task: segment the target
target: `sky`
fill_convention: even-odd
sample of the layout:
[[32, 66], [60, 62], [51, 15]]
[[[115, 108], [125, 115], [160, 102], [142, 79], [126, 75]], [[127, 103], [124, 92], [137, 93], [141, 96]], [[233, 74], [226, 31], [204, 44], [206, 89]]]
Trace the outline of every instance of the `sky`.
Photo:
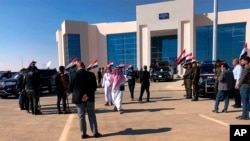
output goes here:
[[[50, 68], [58, 68], [58, 56], [56, 40], [56, 30], [60, 29], [61, 23], [65, 20], [73, 20], [86, 21], [90, 24], [108, 22], [118, 22], [135, 21], [136, 17], [136, 5], [139, 5], [153, 3], [168, 1], [169, 0], [0, 0], [0, 70], [5, 70], [18, 71], [23, 67], [27, 67], [29, 63], [33, 60], [37, 61], [38, 68], [46, 68], [47, 63], [51, 62]], [[250, 0], [219, 0], [218, 7], [219, 11], [224, 11], [250, 8]], [[197, 14], [213, 12], [213, 0], [194, 0], [195, 4], [195, 13]], [[186, 0], [181, 1], [186, 2]]]

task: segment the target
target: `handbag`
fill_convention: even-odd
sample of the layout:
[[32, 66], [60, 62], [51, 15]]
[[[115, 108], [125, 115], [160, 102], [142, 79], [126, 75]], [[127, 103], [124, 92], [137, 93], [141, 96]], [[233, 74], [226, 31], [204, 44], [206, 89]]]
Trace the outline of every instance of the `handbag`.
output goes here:
[[123, 85], [120, 86], [120, 91], [124, 91], [125, 90], [125, 86]]

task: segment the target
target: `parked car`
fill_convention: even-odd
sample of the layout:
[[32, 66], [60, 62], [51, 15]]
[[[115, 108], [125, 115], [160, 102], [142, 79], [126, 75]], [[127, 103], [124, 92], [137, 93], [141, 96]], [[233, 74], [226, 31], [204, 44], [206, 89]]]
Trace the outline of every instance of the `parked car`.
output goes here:
[[9, 79], [12, 75], [11, 71], [0, 71], [0, 80], [5, 79]]
[[15, 73], [17, 74], [12, 75], [12, 77], [8, 79], [4, 79], [0, 80], [0, 95], [2, 98], [6, 98], [10, 96], [13, 96], [18, 97], [17, 82], [19, 78], [20, 77], [21, 77], [20, 73]]
[[39, 69], [40, 76], [41, 82], [41, 91], [45, 91], [47, 90], [49, 92], [53, 92], [52, 87], [52, 78], [56, 73], [57, 75], [57, 70], [55, 69]]
[[205, 63], [201, 63], [199, 67], [200, 67], [200, 77], [198, 85], [198, 90], [199, 96], [205, 97], [210, 95], [210, 96], [215, 94], [214, 87], [215, 81], [214, 76], [215, 66], [214, 62], [203, 62]]
[[169, 81], [173, 80], [174, 74], [173, 75], [173, 71], [171, 67], [172, 66], [161, 66], [156, 68], [155, 68], [152, 73], [152, 78], [153, 82], [156, 82], [157, 80], [160, 81]]

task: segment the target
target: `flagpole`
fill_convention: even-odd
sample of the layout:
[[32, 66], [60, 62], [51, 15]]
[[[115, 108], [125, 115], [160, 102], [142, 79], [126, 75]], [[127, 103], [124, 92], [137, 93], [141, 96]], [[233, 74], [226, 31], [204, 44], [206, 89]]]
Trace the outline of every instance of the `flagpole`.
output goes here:
[[217, 31], [218, 17], [218, 0], [214, 0], [214, 15], [213, 30], [213, 54], [212, 59], [215, 61], [217, 58]]

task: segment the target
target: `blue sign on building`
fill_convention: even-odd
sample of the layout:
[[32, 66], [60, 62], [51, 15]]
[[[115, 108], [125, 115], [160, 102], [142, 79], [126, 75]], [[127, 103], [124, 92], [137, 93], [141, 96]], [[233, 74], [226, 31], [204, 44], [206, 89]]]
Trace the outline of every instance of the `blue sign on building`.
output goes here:
[[169, 13], [161, 13], [160, 12], [159, 17], [160, 20], [165, 19], [169, 19]]

